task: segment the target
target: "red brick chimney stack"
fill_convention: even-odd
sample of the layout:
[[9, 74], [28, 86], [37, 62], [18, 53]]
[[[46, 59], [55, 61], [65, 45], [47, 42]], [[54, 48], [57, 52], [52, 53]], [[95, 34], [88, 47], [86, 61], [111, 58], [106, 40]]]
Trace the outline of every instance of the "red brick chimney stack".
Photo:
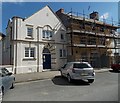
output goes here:
[[60, 15], [58, 14], [64, 13], [64, 9], [62, 8], [60, 9], [55, 13], [57, 14]]

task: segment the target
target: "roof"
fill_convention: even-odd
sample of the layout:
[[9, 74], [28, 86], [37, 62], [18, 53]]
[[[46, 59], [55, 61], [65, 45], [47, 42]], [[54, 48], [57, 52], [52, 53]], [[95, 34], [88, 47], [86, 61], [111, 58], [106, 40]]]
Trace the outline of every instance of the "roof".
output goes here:
[[5, 37], [5, 35], [4, 34], [0, 32], [0, 36]]
[[35, 14], [39, 12], [40, 11], [42, 11], [45, 7], [46, 9], [46, 7], [50, 9], [50, 10], [61, 23], [64, 27], [65, 29], [65, 27], [61, 20], [56, 14], [50, 7], [51, 6], [47, 5], [45, 6], [36, 12], [34, 13], [30, 16], [22, 20], [26, 20], [31, 17]]
[[[52, 9], [51, 10], [50, 6], [46, 5], [46, 6], [34, 13], [30, 16], [26, 18], [23, 18], [18, 16], [14, 16], [13, 15], [12, 20], [15, 18], [18, 18], [24, 20], [26, 20], [31, 17], [35, 14], [37, 13], [46, 7], [48, 7], [50, 10], [56, 17], [62, 24], [64, 27], [65, 29], [65, 27], [61, 20], [56, 14], [57, 13], [54, 13]], [[9, 24], [10, 20], [9, 18], [8, 24]], [[8, 25], [6, 26], [8, 27]]]
[[13, 16], [12, 19], [15, 18], [19, 18], [24, 20], [26, 18], [24, 18], [17, 16]]

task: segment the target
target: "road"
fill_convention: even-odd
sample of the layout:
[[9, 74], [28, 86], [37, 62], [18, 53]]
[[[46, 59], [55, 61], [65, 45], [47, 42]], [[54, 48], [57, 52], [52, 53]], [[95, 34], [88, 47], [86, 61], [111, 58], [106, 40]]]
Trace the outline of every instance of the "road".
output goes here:
[[21, 83], [16, 84], [14, 89], [8, 91], [5, 95], [3, 99], [3, 101], [118, 101], [118, 73], [109, 72], [105, 72], [103, 73], [97, 73], [96, 76], [95, 82], [91, 84], [86, 83], [88, 82], [79, 81], [79, 84], [77, 80], [73, 83], [72, 84], [67, 82], [67, 79], [63, 78], [62, 78], [59, 76], [54, 77], [53, 79], [41, 80], [31, 82]]

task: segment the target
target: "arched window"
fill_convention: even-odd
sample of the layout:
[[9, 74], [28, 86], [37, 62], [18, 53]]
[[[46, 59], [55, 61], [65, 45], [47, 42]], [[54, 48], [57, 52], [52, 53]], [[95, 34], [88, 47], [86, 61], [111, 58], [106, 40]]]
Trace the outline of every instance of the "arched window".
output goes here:
[[52, 28], [48, 25], [47, 25], [45, 26], [44, 27], [42, 32], [42, 36], [44, 39], [48, 39], [52, 38], [53, 34], [53, 32]]

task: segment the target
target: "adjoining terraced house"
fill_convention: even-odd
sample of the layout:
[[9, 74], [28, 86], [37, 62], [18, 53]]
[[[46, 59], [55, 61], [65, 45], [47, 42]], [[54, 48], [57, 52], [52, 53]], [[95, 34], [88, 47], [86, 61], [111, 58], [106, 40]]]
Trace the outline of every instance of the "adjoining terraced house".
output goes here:
[[4, 56], [3, 64], [6, 64], [13, 65], [13, 72], [16, 73], [38, 72], [41, 72], [47, 70], [54, 70], [60, 68], [66, 61], [66, 30], [64, 26], [61, 22], [59, 18], [57, 16], [51, 9], [49, 6], [45, 6], [45, 7], [27, 18], [23, 18], [14, 16], [13, 18], [8, 21], [8, 24], [6, 30], [6, 37], [4, 40], [3, 56]]
[[3, 42], [2, 42], [5, 36], [4, 34], [0, 32], [0, 65], [2, 65], [2, 50]]
[[117, 37], [116, 38], [115, 33], [118, 28], [119, 27], [112, 24], [109, 24], [104, 21], [103, 22], [99, 20], [99, 16], [98, 12], [94, 12], [89, 15], [89, 17], [87, 16], [83, 13], [83, 15], [79, 15], [79, 13], [76, 13], [76, 16], [75, 13], [72, 11], [68, 12], [70, 13], [66, 13], [65, 14], [64, 9], [61, 9], [56, 12], [56, 13], [62, 21], [66, 28], [67, 32], [67, 36], [69, 39], [67, 48], [69, 52], [68, 55], [68, 61], [88, 61], [92, 66], [97, 68], [102, 67], [110, 67], [110, 66], [113, 61], [113, 56], [112, 58], [113, 51], [116, 47], [114, 45], [114, 39], [118, 39], [120, 37]]

